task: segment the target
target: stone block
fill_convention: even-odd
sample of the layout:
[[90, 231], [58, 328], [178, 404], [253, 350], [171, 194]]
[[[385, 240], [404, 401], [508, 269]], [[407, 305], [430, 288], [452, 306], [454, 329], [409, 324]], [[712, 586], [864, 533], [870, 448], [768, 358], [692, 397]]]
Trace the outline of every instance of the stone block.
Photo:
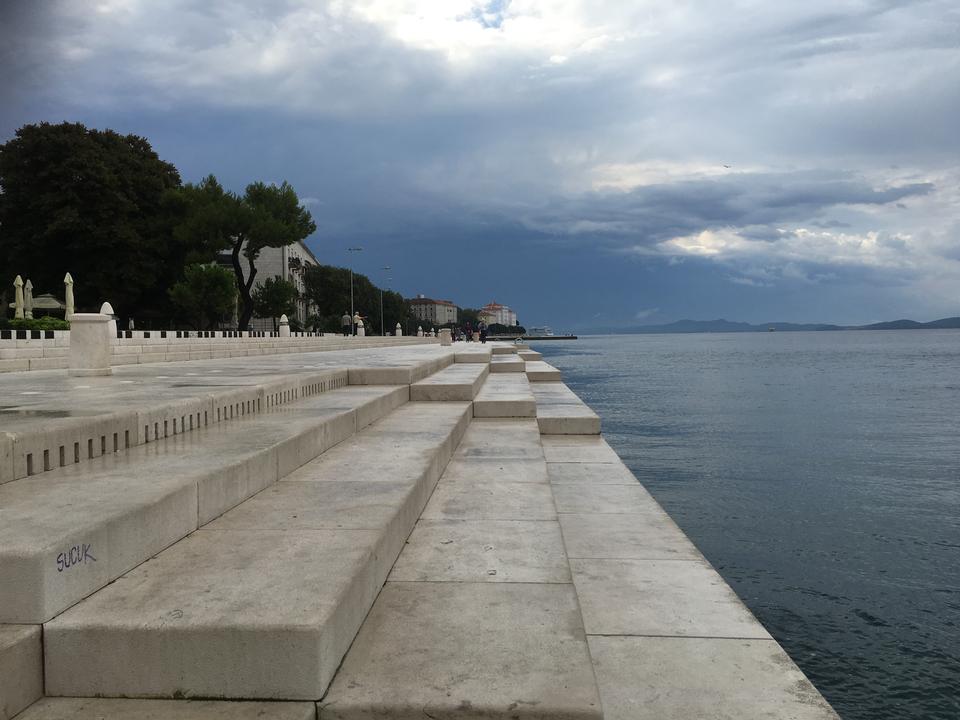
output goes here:
[[197, 487], [178, 478], [156, 477], [131, 468], [129, 472], [103, 477], [77, 475], [55, 482], [44, 480], [44, 496], [38, 496], [35, 479], [23, 479], [0, 487], [0, 622], [37, 623], [47, 620], [196, 528]]
[[544, 483], [518, 483], [506, 481], [492, 481], [477, 477], [470, 481], [451, 481], [445, 478], [435, 490], [422, 516], [423, 519], [556, 520], [557, 516], [553, 505], [550, 487]]
[[108, 698], [48, 698], [41, 699], [16, 720], [316, 720], [316, 709], [314, 702], [238, 702], [207, 700], [159, 700]]
[[13, 456], [14, 448], [14, 438], [9, 434], [4, 432], [0, 432], [0, 485], [11, 481], [15, 479], [14, 462]]
[[523, 373], [492, 373], [488, 377], [474, 401], [474, 416], [480, 418], [531, 417], [536, 417], [536, 403], [528, 381]]
[[297, 532], [202, 529], [46, 624], [44, 635], [46, 694], [58, 696], [202, 697], [309, 700], [321, 697], [376, 595], [375, 561], [378, 532], [365, 530], [302, 530]]
[[523, 360], [515, 355], [495, 355], [491, 358], [490, 365], [490, 373], [524, 372], [525, 368], [525, 364]]
[[559, 525], [554, 522], [475, 520], [434, 520], [424, 519], [417, 523], [389, 577], [393, 581], [498, 582], [541, 583], [569, 583], [571, 579]]
[[528, 717], [584, 720], [603, 717], [572, 585], [565, 584], [389, 582], [383, 589], [345, 659], [327, 696], [319, 704], [319, 718], [345, 720], [379, 717], [408, 720], [430, 717], [484, 718], [497, 717]]
[[559, 484], [554, 486], [553, 493], [558, 513], [603, 514], [630, 514], [660, 511], [660, 507], [643, 486], [636, 482], [632, 485], [603, 485]]
[[0, 625], [0, 720], [9, 720], [40, 697], [43, 693], [42, 643], [40, 625]]
[[616, 463], [599, 463], [583, 462], [577, 463], [561, 462], [557, 463], [547, 462], [547, 471], [551, 484], [583, 484], [587, 485], [600, 484], [628, 485], [638, 482], [632, 473], [622, 462]]
[[606, 720], [686, 720], [690, 718], [790, 718], [794, 720], [840, 720], [834, 711], [774, 640], [654, 637], [591, 637], [589, 641]]
[[637, 560], [571, 559], [570, 564], [581, 605], [585, 629], [590, 634], [745, 638], [766, 639], [771, 637], [718, 574], [704, 560]]
[[412, 401], [470, 401], [474, 399], [482, 386], [489, 372], [489, 365], [477, 363], [456, 363], [410, 386], [410, 397]]
[[560, 370], [543, 361], [525, 361], [525, 371], [530, 382], [558, 382], [562, 380]]
[[490, 346], [485, 346], [477, 344], [477, 345], [458, 346], [455, 352], [455, 362], [460, 363], [490, 363], [492, 355], [492, 350]]
[[599, 514], [570, 514], [562, 513], [558, 515], [569, 558], [589, 558], [655, 560], [703, 560], [702, 556], [694, 545], [662, 510], [651, 510], [643, 513], [611, 515]]

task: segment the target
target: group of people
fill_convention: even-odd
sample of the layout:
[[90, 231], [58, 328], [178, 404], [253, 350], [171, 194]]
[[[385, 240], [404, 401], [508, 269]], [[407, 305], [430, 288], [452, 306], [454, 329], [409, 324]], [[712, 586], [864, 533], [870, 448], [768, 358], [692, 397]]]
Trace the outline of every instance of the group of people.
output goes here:
[[464, 340], [468, 342], [476, 340], [486, 344], [487, 336], [487, 325], [482, 320], [477, 323], [475, 329], [470, 322], [466, 322], [462, 329], [456, 326], [452, 329], [453, 341]]
[[359, 313], [355, 312], [352, 318], [349, 312], [345, 312], [341, 318], [341, 324], [344, 337], [356, 334], [357, 328], [362, 326], [362, 319]]

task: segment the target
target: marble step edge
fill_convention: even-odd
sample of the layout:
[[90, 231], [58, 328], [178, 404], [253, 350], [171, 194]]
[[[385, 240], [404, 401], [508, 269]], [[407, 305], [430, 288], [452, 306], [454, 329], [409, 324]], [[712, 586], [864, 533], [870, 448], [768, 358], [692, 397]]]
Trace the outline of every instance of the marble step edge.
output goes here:
[[[165, 628], [131, 628], [126, 620], [112, 627], [108, 618], [89, 621], [71, 610], [45, 625], [44, 633], [47, 692], [52, 695], [76, 696], [175, 697], [181, 690], [182, 677], [190, 677], [189, 695], [225, 699], [252, 699], [319, 700], [323, 695], [444, 470], [473, 418], [470, 403], [464, 403], [433, 449], [415, 481], [392, 512], [390, 518], [367, 543], [352, 544], [351, 551], [360, 553], [347, 578], [334, 583], [337, 599], [329, 604], [320, 627], [310, 628], [278, 623], [271, 625], [257, 617], [222, 616], [220, 624], [205, 623], [193, 633], [187, 628], [174, 635], [164, 635]], [[264, 676], [260, 658], [271, 657], [271, 675], [283, 678], [284, 687], [277, 691]], [[291, 568], [291, 586], [277, 588], [278, 597], [296, 589], [300, 568]], [[214, 538], [215, 558], [231, 541]], [[181, 543], [190, 542], [192, 535], [164, 552], [176, 554]], [[136, 667], [135, 678], [123, 677], [127, 666]], [[122, 659], [109, 650], [112, 646], [125, 648]], [[105, 592], [123, 592], [115, 583]], [[350, 465], [344, 457], [337, 457], [338, 465]], [[224, 533], [230, 530], [216, 529], [198, 533]], [[349, 542], [353, 543], [361, 531], [354, 530]], [[346, 445], [339, 449], [342, 455], [351, 449]], [[214, 658], [224, 659], [223, 665], [216, 665]], [[363, 453], [370, 449], [359, 443]], [[150, 672], [142, 672], [148, 662]], [[284, 667], [275, 672], [277, 662]]]
[[[409, 386], [383, 388], [383, 393], [362, 392], [359, 403], [306, 420], [293, 434], [212, 470], [203, 470], [195, 476], [188, 475], [108, 515], [92, 520], [85, 532], [63, 537], [50, 537], [42, 547], [6, 549], [0, 547], [0, 622], [43, 623], [165, 548], [331, 448], [408, 401]], [[44, 483], [44, 476], [18, 481]], [[352, 396], [348, 388], [335, 393]], [[77, 484], [77, 493], [83, 490], [82, 484]]]
[[40, 429], [0, 432], [0, 484], [86, 461], [174, 435], [263, 412], [301, 399], [347, 386], [350, 380], [348, 369], [330, 369], [306, 374], [286, 376], [273, 381], [215, 391], [206, 391], [193, 396], [158, 402], [150, 406], [67, 418], [53, 418]]

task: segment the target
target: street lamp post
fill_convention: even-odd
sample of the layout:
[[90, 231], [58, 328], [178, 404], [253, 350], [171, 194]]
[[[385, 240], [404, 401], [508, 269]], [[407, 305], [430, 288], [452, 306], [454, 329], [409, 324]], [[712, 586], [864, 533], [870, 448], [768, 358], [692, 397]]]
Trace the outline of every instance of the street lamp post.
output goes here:
[[[353, 272], [352, 265], [352, 260], [350, 266], [350, 297], [351, 305], [350, 309], [351, 325], [351, 334], [355, 333], [355, 328], [353, 319], [355, 315], [354, 304]], [[349, 253], [362, 251], [363, 247], [351, 247], [347, 249]]]
[[[380, 312], [381, 336], [385, 336], [384, 327], [383, 304], [383, 286], [380, 289]], [[386, 266], [381, 269], [388, 272], [392, 269], [390, 266]], [[388, 275], [388, 283], [390, 279]]]

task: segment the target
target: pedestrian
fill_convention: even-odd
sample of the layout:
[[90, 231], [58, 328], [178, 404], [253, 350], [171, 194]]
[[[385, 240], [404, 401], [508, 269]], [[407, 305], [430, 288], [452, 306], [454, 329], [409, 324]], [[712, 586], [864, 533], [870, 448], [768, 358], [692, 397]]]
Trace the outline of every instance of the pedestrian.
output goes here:
[[465, 325], [465, 331], [466, 341], [469, 342], [472, 340], [472, 324], [468, 321]]
[[349, 336], [351, 333], [351, 326], [352, 322], [351, 317], [349, 313], [345, 311], [345, 312], [341, 318], [342, 331], [344, 336]]
[[355, 311], [352, 319], [353, 323], [353, 334], [356, 335], [357, 333], [357, 328], [359, 327], [361, 319], [359, 311]]
[[487, 337], [487, 326], [485, 322], [481, 320], [478, 325], [479, 334], [481, 343], [486, 343]]

